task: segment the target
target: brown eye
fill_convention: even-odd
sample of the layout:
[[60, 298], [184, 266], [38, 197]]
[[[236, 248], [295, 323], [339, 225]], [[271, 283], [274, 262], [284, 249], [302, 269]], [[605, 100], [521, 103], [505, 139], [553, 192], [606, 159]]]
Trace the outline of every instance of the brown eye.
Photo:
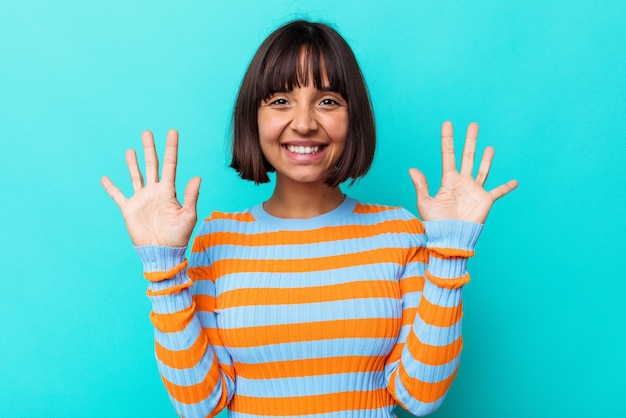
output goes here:
[[279, 105], [284, 105], [288, 104], [287, 100], [282, 98], [278, 98], [268, 102], [269, 105], [276, 105], [281, 106]]
[[323, 99], [320, 103], [321, 105], [330, 106], [334, 106], [339, 105], [339, 101], [338, 103], [336, 100], [329, 98], [325, 98], [327, 99]]

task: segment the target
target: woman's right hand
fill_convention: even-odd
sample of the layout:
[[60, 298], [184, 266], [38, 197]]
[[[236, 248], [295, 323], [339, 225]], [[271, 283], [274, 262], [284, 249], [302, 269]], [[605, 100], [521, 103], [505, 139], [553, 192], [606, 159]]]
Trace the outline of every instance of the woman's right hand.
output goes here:
[[174, 130], [170, 130], [167, 135], [165, 155], [163, 161], [162, 177], [159, 181], [159, 163], [152, 134], [149, 130], [142, 133], [142, 140], [144, 149], [146, 177], [145, 181], [139, 168], [135, 151], [129, 149], [125, 155], [133, 187], [134, 195], [127, 199], [108, 177], [103, 177], [100, 181], [107, 192], [120, 208], [132, 241], [135, 246], [153, 245], [175, 247], [183, 247], [187, 245], [197, 220], [196, 206], [201, 180], [198, 176], [191, 179], [185, 189], [183, 205], [177, 200], [175, 186], [178, 146], [178, 133]]

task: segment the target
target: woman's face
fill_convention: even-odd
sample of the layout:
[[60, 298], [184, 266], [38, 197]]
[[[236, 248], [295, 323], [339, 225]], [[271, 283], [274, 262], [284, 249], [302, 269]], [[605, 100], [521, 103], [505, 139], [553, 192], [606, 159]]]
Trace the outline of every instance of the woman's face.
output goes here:
[[348, 109], [346, 100], [338, 93], [325, 90], [320, 90], [313, 86], [304, 86], [282, 93], [276, 93], [261, 103], [258, 109], [258, 126], [261, 149], [265, 157], [276, 170], [278, 181], [289, 179], [298, 183], [324, 182], [336, 165], [345, 147], [345, 143], [348, 132]]

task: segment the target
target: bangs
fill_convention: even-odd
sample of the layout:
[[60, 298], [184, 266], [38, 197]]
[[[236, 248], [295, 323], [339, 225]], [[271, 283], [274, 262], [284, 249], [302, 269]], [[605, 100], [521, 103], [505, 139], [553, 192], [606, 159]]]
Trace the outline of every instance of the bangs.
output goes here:
[[[312, 39], [300, 39], [289, 42], [278, 42], [273, 48], [269, 50], [263, 64], [257, 86], [257, 97], [259, 101], [268, 99], [273, 93], [290, 91], [299, 87], [312, 86], [320, 90], [327, 90], [339, 93], [348, 101], [347, 88], [343, 69], [339, 65], [341, 59], [334, 54], [332, 48], [327, 48], [319, 36]], [[325, 84], [325, 75], [327, 79]]]

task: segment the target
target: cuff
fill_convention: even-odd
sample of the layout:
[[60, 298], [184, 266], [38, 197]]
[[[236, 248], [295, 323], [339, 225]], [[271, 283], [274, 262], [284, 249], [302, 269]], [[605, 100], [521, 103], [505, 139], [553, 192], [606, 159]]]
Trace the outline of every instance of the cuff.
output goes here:
[[177, 288], [182, 289], [188, 287], [190, 281], [185, 274], [187, 262], [185, 258], [186, 247], [143, 246], [134, 247], [143, 264], [145, 278], [150, 282], [149, 287], [149, 294], [171, 293], [167, 289]]
[[439, 287], [452, 289], [460, 287], [469, 281], [466, 268], [468, 258], [474, 255], [474, 247], [482, 230], [483, 224], [454, 220], [424, 222], [428, 238], [427, 246], [430, 257], [426, 276], [431, 282]]
[[183, 262], [185, 259], [185, 253], [188, 247], [175, 247], [153, 246], [136, 246], [134, 247], [143, 264], [144, 270], [147, 273], [167, 271], [172, 269]]
[[455, 220], [444, 220], [440, 221], [427, 221], [423, 223], [425, 227], [428, 239], [427, 248], [457, 249], [472, 252], [484, 225], [471, 222]]

